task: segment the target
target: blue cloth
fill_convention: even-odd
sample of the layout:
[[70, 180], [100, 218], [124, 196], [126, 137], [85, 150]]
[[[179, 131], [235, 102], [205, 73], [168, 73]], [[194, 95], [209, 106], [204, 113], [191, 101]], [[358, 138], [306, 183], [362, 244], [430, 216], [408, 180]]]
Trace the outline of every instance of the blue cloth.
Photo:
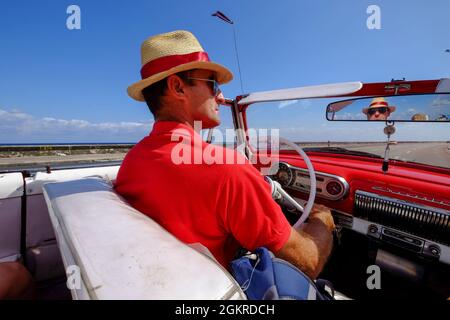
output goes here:
[[250, 300], [279, 300], [283, 299], [296, 300], [326, 300], [331, 298], [320, 292], [314, 282], [310, 279], [300, 270], [288, 262], [275, 257], [270, 251], [263, 247], [256, 249], [254, 253], [250, 255], [246, 255], [231, 262], [231, 268], [233, 275]]

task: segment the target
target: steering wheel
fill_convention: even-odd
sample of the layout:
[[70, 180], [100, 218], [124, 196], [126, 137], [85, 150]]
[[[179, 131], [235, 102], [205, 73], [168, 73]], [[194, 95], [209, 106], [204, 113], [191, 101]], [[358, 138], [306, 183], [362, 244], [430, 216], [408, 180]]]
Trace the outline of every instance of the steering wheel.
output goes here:
[[[276, 181], [274, 181], [267, 176], [264, 178], [271, 184], [272, 190], [272, 197], [277, 200], [287, 203], [303, 213], [297, 221], [293, 226], [296, 229], [300, 227], [303, 222], [307, 219], [310, 213], [311, 209], [314, 204], [316, 193], [316, 178], [315, 171], [311, 162], [309, 158], [305, 152], [299, 146], [288, 140], [283, 138], [279, 137], [279, 141], [289, 146], [295, 150], [304, 160], [306, 164], [311, 182], [310, 187], [310, 191], [306, 206], [304, 208], [282, 188], [280, 184]], [[272, 173], [272, 167], [271, 170]]]

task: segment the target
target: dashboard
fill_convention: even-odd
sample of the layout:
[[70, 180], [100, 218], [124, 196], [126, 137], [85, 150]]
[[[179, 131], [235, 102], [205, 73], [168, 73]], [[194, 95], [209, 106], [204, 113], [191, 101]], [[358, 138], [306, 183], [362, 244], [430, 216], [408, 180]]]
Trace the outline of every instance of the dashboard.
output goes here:
[[[282, 187], [302, 192], [309, 192], [311, 183], [308, 170], [306, 169], [293, 166], [287, 163], [283, 162], [279, 163], [277, 172], [273, 178], [280, 183]], [[316, 176], [316, 196], [333, 201], [342, 199], [349, 193], [349, 183], [342, 177], [317, 171]]]
[[[317, 155], [312, 155], [311, 159], [316, 172], [316, 202], [326, 205], [331, 209], [337, 225], [363, 234], [375, 240], [395, 246], [425, 258], [438, 260], [446, 264], [450, 265], [450, 184], [449, 174], [437, 172], [425, 172], [419, 169], [391, 166], [389, 173], [382, 173], [380, 164], [371, 160], [367, 160]], [[278, 165], [278, 169], [271, 177], [280, 183], [287, 192], [302, 204], [307, 198], [311, 185], [308, 171], [303, 161], [297, 157], [285, 157]]]

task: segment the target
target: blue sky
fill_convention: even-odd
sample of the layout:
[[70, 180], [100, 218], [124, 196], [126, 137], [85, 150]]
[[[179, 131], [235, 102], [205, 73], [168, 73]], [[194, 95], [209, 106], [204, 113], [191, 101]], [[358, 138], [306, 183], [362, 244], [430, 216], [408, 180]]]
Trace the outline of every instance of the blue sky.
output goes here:
[[[196, 35], [212, 59], [230, 68], [235, 73], [235, 80], [222, 88], [225, 95], [232, 98], [241, 93], [234, 50], [233, 33], [231, 26], [210, 15], [220, 9], [236, 22], [237, 40], [245, 92], [349, 81], [377, 82], [403, 78], [414, 80], [450, 77], [450, 54], [444, 51], [450, 47], [450, 2], [445, 0], [425, 1], [387, 0], [309, 1], [292, 0], [268, 1], [259, 0], [227, 1], [223, 0], [105, 1], [58, 1], [44, 0], [40, 1], [3, 1], [0, 6], [0, 143], [53, 142], [136, 142], [148, 133], [153, 119], [145, 104], [134, 101], [126, 95], [126, 87], [139, 79], [140, 59], [140, 44], [146, 38], [155, 34], [180, 29], [187, 29]], [[81, 30], [66, 29], [67, 7], [76, 3], [81, 9]], [[378, 5], [381, 10], [381, 30], [369, 30], [365, 24], [369, 15], [365, 12], [369, 5]], [[314, 130], [324, 118], [326, 105], [310, 110], [310, 120], [299, 119], [299, 123]], [[301, 136], [300, 140], [328, 140], [323, 131], [311, 131], [309, 137]], [[449, 127], [441, 125], [435, 137], [447, 140], [450, 135]], [[345, 128], [355, 124], [336, 123], [340, 141], [346, 139]], [[382, 128], [379, 123], [371, 126], [377, 134]], [[258, 127], [258, 112], [255, 112], [254, 124]], [[292, 106], [281, 109], [288, 113]], [[282, 116], [278, 125], [283, 126]], [[376, 138], [383, 139], [381, 132]], [[406, 133], [405, 139], [412, 138]]]

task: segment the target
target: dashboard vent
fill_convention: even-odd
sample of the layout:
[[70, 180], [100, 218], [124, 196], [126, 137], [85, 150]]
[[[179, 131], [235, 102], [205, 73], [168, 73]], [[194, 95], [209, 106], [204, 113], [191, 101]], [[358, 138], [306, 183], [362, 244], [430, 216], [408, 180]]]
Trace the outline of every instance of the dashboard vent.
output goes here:
[[436, 209], [415, 204], [362, 191], [356, 191], [354, 206], [354, 216], [360, 218], [387, 226], [434, 241], [448, 245], [450, 245], [450, 213], [443, 210]]

